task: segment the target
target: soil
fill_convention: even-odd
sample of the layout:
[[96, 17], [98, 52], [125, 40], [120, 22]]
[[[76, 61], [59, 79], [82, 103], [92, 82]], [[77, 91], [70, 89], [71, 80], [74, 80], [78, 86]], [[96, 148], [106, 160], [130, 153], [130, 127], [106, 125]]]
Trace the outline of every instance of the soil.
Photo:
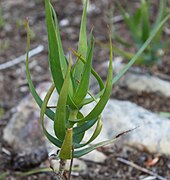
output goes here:
[[[31, 72], [32, 74], [34, 84], [37, 85], [43, 81], [51, 79], [48, 66], [47, 36], [45, 24], [45, 19], [44, 4], [42, 0], [32, 0], [28, 1], [22, 0], [0, 0], [0, 22], [0, 64], [4, 63], [24, 54], [26, 49], [26, 37], [25, 18], [29, 17], [31, 32], [31, 49], [36, 47], [40, 44], [44, 45], [45, 49], [42, 53], [30, 59]], [[142, 179], [152, 175], [149, 175], [128, 165], [123, 164], [117, 160], [118, 156], [124, 158], [158, 174], [165, 178], [170, 178], [170, 157], [163, 156], [159, 156], [159, 161], [152, 166], [147, 166], [148, 159], [154, 159], [157, 155], [139, 151], [125, 146], [123, 149], [113, 149], [105, 148], [99, 149], [107, 155], [107, 160], [101, 164], [90, 162], [86, 162], [88, 166], [87, 173], [79, 173], [78, 176], [74, 175], [73, 179], [102, 179], [129, 180]], [[12, 167], [7, 167], [4, 161], [1, 161], [6, 155], [1, 151], [4, 147], [10, 151], [13, 151], [2, 140], [2, 135], [3, 129], [10, 119], [10, 112], [11, 108], [17, 105], [19, 101], [29, 93], [25, 72], [25, 63], [23, 62], [8, 69], [0, 70], [0, 174], [7, 171], [11, 174], [6, 179], [55, 179], [53, 173], [44, 173], [23, 178], [15, 176], [15, 171], [12, 170]], [[66, 53], [69, 53], [69, 46], [76, 50], [78, 41], [80, 18], [81, 20], [82, 6], [81, 1], [77, 0], [68, 1], [66, 0], [59, 1], [53, 0], [53, 4], [56, 10], [60, 24], [61, 34], [64, 48]], [[164, 98], [158, 94], [144, 93], [138, 93], [127, 90], [116, 85], [113, 89], [112, 97], [119, 99], [132, 101], [152, 111], [158, 112], [163, 111], [170, 112], [170, 99]], [[103, 42], [108, 42], [108, 30], [106, 25], [110, 23], [109, 16], [110, 10], [113, 4], [113, 0], [107, 0], [95, 1], [91, 0], [92, 4], [91, 8], [95, 8], [88, 14], [87, 21], [87, 27], [88, 33], [94, 25], [94, 35], [97, 40]], [[170, 52], [167, 52], [162, 61], [151, 68], [146, 70], [161, 77], [167, 77], [169, 80], [170, 70], [170, 62], [169, 60]], [[103, 62], [109, 59], [109, 49], [103, 49], [96, 43], [93, 66], [94, 64], [94, 68], [99, 69]], [[130, 37], [125, 26], [121, 20], [119, 23], [116, 23], [116, 28], [128, 41]], [[138, 1], [130, 1], [131, 5], [136, 7]], [[115, 10], [115, 16], [120, 14]], [[169, 35], [165, 33], [165, 39]], [[157, 10], [156, 2], [155, 7]]]

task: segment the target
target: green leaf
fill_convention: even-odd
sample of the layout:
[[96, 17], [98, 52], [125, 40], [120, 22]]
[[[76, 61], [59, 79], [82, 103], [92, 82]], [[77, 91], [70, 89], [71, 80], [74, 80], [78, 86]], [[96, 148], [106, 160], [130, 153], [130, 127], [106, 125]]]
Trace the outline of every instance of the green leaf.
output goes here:
[[141, 15], [142, 25], [142, 42], [144, 42], [148, 39], [150, 32], [149, 16], [148, 6], [146, 1], [144, 0], [142, 0], [141, 5], [141, 11], [142, 17]]
[[[86, 123], [79, 122], [81, 123], [77, 123], [77, 127], [74, 127], [73, 130], [73, 144], [76, 143], [80, 143], [82, 140], [85, 134], [85, 131], [82, 131], [76, 135], [75, 133], [75, 129], [80, 127], [84, 124]], [[83, 114], [79, 111], [77, 114], [78, 115], [74, 118], [83, 118], [84, 117]]]
[[109, 144], [113, 143], [115, 140], [128, 133], [138, 128], [136, 127], [137, 128], [130, 129], [122, 132], [118, 134], [114, 137], [112, 139], [101, 142], [90, 146], [91, 147], [87, 147], [85, 148], [80, 150], [74, 151], [74, 158], [77, 158], [89, 153], [97, 148], [102, 147]]
[[[61, 37], [60, 35], [59, 26], [56, 14], [54, 9], [52, 5], [51, 6], [52, 11], [52, 15], [54, 18], [54, 22], [53, 20], [54, 24], [56, 33], [56, 36], [58, 44], [59, 54], [61, 60], [60, 64], [61, 62], [61, 67], [63, 71], [63, 78], [65, 74], [66, 74], [68, 61], [67, 60], [65, 57], [64, 52], [62, 45]], [[65, 58], [65, 62], [64, 60]]]
[[[64, 80], [65, 72], [67, 67], [66, 62], [61, 45], [60, 35], [58, 27], [58, 25], [57, 23], [55, 27], [52, 15], [54, 15], [54, 13], [52, 9], [52, 7], [49, 0], [45, 0], [46, 14], [46, 20], [48, 37], [49, 53], [49, 59], [51, 72], [53, 80], [55, 84], [55, 86], [58, 92], [59, 93], [62, 87], [63, 82]], [[56, 18], [55, 19], [56, 21]]]
[[[155, 27], [159, 25], [159, 24], [163, 19], [164, 18], [166, 13], [165, 14], [166, 8], [166, 0], [162, 0], [164, 1], [160, 1], [159, 6], [159, 10], [158, 14], [156, 18], [156, 20], [153, 26], [153, 28], [157, 28]], [[163, 31], [163, 27], [162, 27], [157, 34], [154, 39], [154, 40], [153, 44], [159, 44], [160, 42], [160, 37]]]
[[[82, 132], [82, 133], [77, 136], [78, 135], [73, 136], [73, 144], [76, 143], [80, 143], [82, 140], [85, 134], [85, 132]], [[82, 124], [80, 123], [79, 123], [77, 124]]]
[[137, 30], [137, 28], [132, 20], [131, 16], [127, 13], [125, 11], [121, 5], [118, 0], [115, 1], [120, 11], [121, 15], [122, 15], [124, 20], [126, 24], [130, 30], [132, 38], [133, 38], [136, 43], [139, 43], [139, 34]]
[[96, 128], [92, 136], [88, 141], [86, 144], [89, 144], [90, 143], [97, 138], [100, 133], [102, 129], [102, 125], [101, 116], [99, 116]]
[[116, 140], [115, 136], [113, 139], [108, 140], [98, 143], [94, 145], [90, 145], [90, 147], [86, 147], [86, 148], [80, 150], [74, 151], [74, 158], [78, 158], [83, 156], [84, 155], [88, 154], [89, 153], [97, 148], [105, 146], [112, 143]]
[[141, 17], [141, 8], [138, 8], [135, 13], [133, 17], [134, 24], [137, 28], [139, 26]]
[[78, 126], [73, 128], [73, 140], [74, 138], [75, 137], [82, 133], [86, 131], [90, 128], [97, 122], [98, 118], [96, 118], [90, 121], [85, 122], [82, 124]]
[[66, 131], [66, 113], [67, 109], [66, 111], [67, 99], [69, 90], [70, 76], [70, 72], [71, 64], [69, 63], [65, 79], [61, 90], [59, 96], [57, 105], [56, 109], [56, 113], [54, 121], [54, 130], [55, 134], [60, 140], [64, 140], [65, 135]]
[[89, 88], [90, 78], [91, 70], [93, 55], [94, 43], [94, 39], [91, 33], [90, 38], [90, 40], [88, 46], [87, 58], [87, 62], [85, 63], [83, 72], [81, 80], [77, 88], [77, 90], [74, 97], [73, 96], [73, 100], [77, 106], [80, 104], [87, 94]]
[[[29, 67], [29, 58], [30, 42], [30, 30], [28, 22], [28, 20], [26, 20], [27, 34], [27, 46], [26, 61], [26, 73], [27, 79], [29, 86], [30, 91], [32, 95], [34, 98], [34, 99], [40, 108], [41, 108], [43, 102], [42, 101], [42, 100], [36, 91], [31, 78]], [[48, 117], [52, 120], [54, 120], [54, 116], [55, 116], [54, 112], [50, 109], [46, 109], [46, 112], [45, 112]]]
[[[87, 8], [88, 0], [85, 0], [85, 1], [82, 17], [80, 30], [79, 39], [78, 48], [78, 52], [81, 56], [86, 57], [87, 49], [87, 42], [86, 27], [86, 18]], [[81, 80], [81, 76], [83, 71], [83, 66], [84, 66], [82, 62], [81, 61], [77, 61], [75, 70], [75, 74], [74, 75], [75, 79], [79, 80], [79, 81]]]
[[59, 147], [61, 147], [61, 143], [62, 145], [61, 141], [54, 137], [49, 133], [48, 132], [45, 127], [44, 122], [44, 116], [48, 102], [50, 98], [55, 87], [55, 86], [56, 85], [52, 84], [49, 90], [46, 95], [42, 104], [40, 115], [42, 126], [45, 136], [49, 139], [48, 140], [56, 146]]
[[156, 28], [163, 19], [165, 16], [166, 2], [166, 0], [162, 0], [164, 1], [160, 1], [159, 6], [159, 10], [158, 14], [156, 18], [156, 20], [153, 26], [153, 28]]
[[[65, 75], [67, 70], [68, 61], [64, 54], [64, 50], [63, 50], [61, 38], [59, 28], [59, 26], [56, 14], [54, 9], [51, 5], [52, 10], [52, 14], [54, 18], [54, 22], [55, 22], [54, 24], [56, 28], [55, 27], [56, 31], [56, 35], [58, 43], [59, 51], [60, 59], [62, 60], [61, 63], [61, 67], [63, 71], [64, 76]], [[71, 97], [72, 95], [73, 97], [74, 92], [73, 91], [73, 85], [71, 80], [70, 85], [69, 91]], [[74, 104], [72, 101], [70, 105], [73, 105]], [[65, 62], [64, 60], [65, 58]]]
[[67, 129], [65, 137], [60, 151], [59, 158], [62, 159], [72, 159], [72, 128], [68, 129]]

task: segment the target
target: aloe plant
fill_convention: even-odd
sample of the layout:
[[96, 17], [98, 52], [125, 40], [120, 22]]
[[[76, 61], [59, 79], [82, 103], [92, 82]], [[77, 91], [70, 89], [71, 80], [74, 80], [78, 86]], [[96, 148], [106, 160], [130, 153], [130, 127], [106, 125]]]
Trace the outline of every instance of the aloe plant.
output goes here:
[[[157, 15], [154, 23], [151, 23], [150, 18], [150, 10], [151, 6], [150, 4], [151, 2], [145, 0], [141, 0], [140, 2], [140, 6], [138, 7], [134, 13], [125, 11], [121, 5], [121, 3], [117, 1], [116, 2], [123, 18], [128, 28], [130, 34], [132, 38], [132, 43], [128, 43], [117, 34], [116, 31], [113, 33], [115, 37], [115, 40], [123, 46], [127, 48], [136, 47], [138, 50], [149, 37], [152, 31], [152, 29], [156, 28], [165, 17], [168, 13], [166, 5], [166, 0], [160, 0], [158, 7], [159, 7]], [[157, 34], [150, 45], [145, 49], [144, 53], [140, 56], [136, 62], [136, 64], [143, 65], [153, 65], [161, 59], [170, 41], [169, 40], [163, 41], [162, 38], [163, 31], [164, 27], [162, 27]], [[134, 56], [134, 53], [129, 52], [119, 48], [116, 46], [114, 46], [113, 49], [116, 54], [120, 55], [129, 60]]]
[[[67, 58], [64, 53], [61, 40], [58, 22], [55, 11], [50, 2], [50, 0], [45, 0], [46, 20], [48, 37], [49, 57], [49, 62], [53, 82], [44, 99], [42, 100], [36, 91], [36, 90], [31, 79], [28, 58], [30, 46], [30, 30], [28, 20], [26, 21], [27, 31], [27, 44], [28, 44], [26, 60], [26, 73], [30, 90], [35, 100], [41, 109], [40, 117], [44, 133], [50, 142], [60, 149], [58, 156], [60, 160], [60, 167], [58, 172], [58, 179], [62, 179], [63, 174], [65, 167], [66, 160], [80, 157], [92, 151], [97, 148], [114, 142], [118, 136], [112, 138], [112, 139], [91, 145], [92, 142], [97, 138], [101, 131], [102, 127], [101, 114], [108, 101], [112, 91], [112, 87], [118, 80], [138, 58], [147, 47], [156, 34], [162, 27], [168, 17], [167, 17], [156, 27], [147, 40], [132, 59], [116, 77], [112, 78], [112, 46], [111, 33], [110, 36], [110, 58], [106, 83], [104, 84], [101, 78], [93, 68], [92, 64], [94, 45], [94, 38], [91, 30], [88, 39], [86, 35], [86, 13], [88, 0], [85, 1], [81, 24], [78, 47], [78, 51], [71, 49], [71, 51], [75, 56], [75, 64], [71, 57]], [[98, 94], [94, 95], [91, 94], [89, 88], [91, 74], [97, 81], [100, 88]], [[58, 91], [59, 96], [55, 106], [55, 111], [52, 110], [53, 107], [49, 107], [48, 103], [53, 91]], [[54, 131], [54, 135], [50, 134], [46, 128], [44, 121], [45, 114], [53, 123]], [[81, 113], [82, 107], [92, 102], [96, 102], [96, 104], [89, 114], [85, 116]], [[93, 133], [86, 142], [82, 141], [86, 132], [94, 125], [96, 126]], [[55, 167], [51, 168], [56, 172]], [[90, 97], [86, 98], [88, 94]]]

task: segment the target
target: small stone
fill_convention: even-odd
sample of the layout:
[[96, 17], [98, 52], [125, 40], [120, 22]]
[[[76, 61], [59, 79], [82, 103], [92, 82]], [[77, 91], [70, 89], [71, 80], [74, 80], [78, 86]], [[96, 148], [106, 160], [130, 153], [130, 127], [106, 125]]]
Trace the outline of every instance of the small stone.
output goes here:
[[67, 19], [62, 19], [59, 23], [60, 26], [63, 27], [70, 25], [69, 24], [69, 20]]

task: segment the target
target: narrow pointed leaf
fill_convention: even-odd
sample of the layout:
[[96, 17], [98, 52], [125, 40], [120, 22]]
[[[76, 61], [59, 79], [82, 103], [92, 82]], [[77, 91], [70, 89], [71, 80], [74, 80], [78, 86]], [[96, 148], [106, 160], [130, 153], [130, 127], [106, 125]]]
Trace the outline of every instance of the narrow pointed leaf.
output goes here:
[[166, 7], [165, 9], [166, 5], [166, 0], [162, 0], [161, 2], [160, 0], [159, 6], [159, 10], [158, 14], [156, 18], [156, 20], [153, 26], [153, 28], [156, 28], [165, 16], [165, 11]]
[[82, 132], [81, 134], [73, 136], [73, 143], [77, 143], [77, 144], [81, 142], [85, 134], [85, 132]]
[[[87, 8], [88, 0], [85, 0], [85, 1], [82, 17], [80, 31], [79, 38], [78, 49], [78, 53], [82, 55], [80, 56], [86, 57], [87, 49], [87, 42], [86, 27], [86, 18]], [[74, 75], [75, 79], [79, 80], [80, 82], [81, 78], [81, 75], [83, 71], [83, 67], [84, 65], [81, 61], [77, 61], [76, 66], [75, 73]]]
[[92, 35], [91, 33], [90, 41], [88, 46], [87, 61], [84, 66], [84, 71], [83, 71], [81, 80], [77, 88], [77, 90], [75, 96], [73, 98], [76, 105], [80, 104], [87, 94], [89, 88], [90, 78], [92, 62], [93, 54], [94, 44], [94, 40], [92, 36]]
[[65, 66], [63, 62], [65, 61], [65, 57], [64, 57], [60, 42], [60, 38], [59, 30], [56, 30], [58, 26], [54, 26], [54, 23], [52, 15], [53, 9], [52, 11], [51, 5], [49, 0], [45, 0], [46, 14], [46, 20], [48, 37], [49, 51], [49, 59], [51, 72], [53, 80], [55, 84], [56, 88], [58, 92], [59, 93], [61, 89], [64, 79], [63, 77], [65, 76], [64, 72], [66, 67]]
[[[155, 27], [158, 26], [161, 21], [162, 21], [166, 14], [165, 11], [166, 13], [166, 0], [162, 0], [164, 1], [160, 1], [159, 6], [159, 10], [158, 14], [156, 18], [156, 20], [153, 26], [153, 28], [157, 28]], [[154, 44], [159, 44], [160, 43], [159, 40], [160, 42], [160, 37], [163, 31], [163, 27], [162, 27], [157, 34], [154, 39], [153, 45]]]
[[135, 26], [138, 27], [140, 22], [141, 16], [141, 8], [140, 8], [138, 9], [137, 9], [135, 14], [134, 15], [133, 19], [134, 23]]
[[86, 131], [90, 128], [96, 123], [98, 118], [96, 118], [92, 120], [84, 123], [81, 125], [73, 128], [73, 137], [75, 135], [76, 137], [79, 133], [80, 134], [85, 131]]
[[[61, 61], [61, 68], [63, 71], [63, 78], [66, 73], [67, 69], [68, 61], [64, 54], [64, 51], [62, 45], [60, 33], [59, 28], [59, 26], [56, 14], [54, 9], [51, 5], [52, 10], [52, 14], [54, 18], [54, 20], [55, 24], [54, 22], [56, 33], [57, 41], [58, 43], [59, 53]], [[70, 91], [70, 96], [74, 95], [73, 94], [73, 85], [71, 80], [70, 85], [70, 89], [69, 87]]]
[[137, 30], [137, 28], [134, 23], [131, 19], [131, 16], [125, 12], [125, 11], [121, 5], [118, 0], [115, 1], [120, 11], [121, 15], [122, 15], [125, 22], [128, 27], [132, 33], [131, 33], [133, 38], [135, 42], [139, 43], [139, 34]]
[[115, 142], [117, 138], [113, 137], [115, 138], [108, 140], [92, 145], [89, 146], [91, 147], [87, 147], [81, 150], [74, 151], [74, 158], [78, 158], [83, 156], [84, 155], [85, 155], [98, 148], [101, 147], [108, 145], [114, 142], [114, 140]]
[[57, 137], [61, 140], [63, 140], [65, 136], [66, 130], [66, 111], [67, 99], [69, 90], [70, 74], [70, 70], [71, 66], [69, 63], [68, 68], [64, 82], [61, 90], [59, 96], [57, 105], [56, 110], [56, 114], [54, 122], [54, 131]]
[[142, 19], [142, 41], [144, 42], [148, 39], [150, 32], [149, 16], [148, 6], [146, 1], [144, 0], [142, 0], [141, 9], [142, 13], [141, 11], [142, 15], [141, 19], [142, 17], [141, 21]]
[[64, 139], [60, 152], [59, 157], [61, 159], [72, 159], [72, 128], [68, 129], [67, 129], [65, 138]]
[[[29, 58], [28, 58], [30, 47], [30, 30], [28, 22], [28, 20], [26, 20], [27, 32], [27, 46], [26, 61], [26, 74], [29, 87], [31, 93], [34, 98], [34, 99], [40, 108], [41, 108], [43, 102], [42, 101], [42, 100], [36, 91], [31, 78], [29, 67]], [[45, 112], [48, 117], [52, 120], [54, 120], [54, 116], [55, 116], [54, 112], [50, 109], [46, 109], [46, 112]]]
[[118, 134], [114, 137], [112, 139], [101, 142], [90, 146], [91, 147], [87, 147], [85, 148], [80, 150], [74, 151], [74, 158], [77, 158], [87, 154], [96, 149], [100, 147], [102, 147], [108, 145], [112, 143], [122, 136], [130, 132], [131, 132], [137, 128], [138, 127], [132, 129], [125, 131], [124, 131]]
[[99, 116], [98, 120], [95, 131], [94, 132], [92, 136], [88, 141], [86, 144], [89, 144], [90, 143], [97, 138], [100, 133], [102, 129], [102, 125], [101, 116]]
[[40, 115], [42, 126], [45, 136], [49, 139], [48, 140], [56, 146], [59, 147], [61, 147], [61, 143], [62, 145], [61, 141], [54, 137], [49, 133], [48, 132], [45, 127], [44, 122], [44, 116], [48, 102], [50, 98], [55, 87], [55, 86], [56, 85], [52, 84], [49, 90], [46, 95], [42, 104]]
[[52, 15], [54, 18], [54, 22], [55, 22], [54, 24], [56, 32], [56, 36], [58, 45], [60, 60], [62, 71], [63, 69], [62, 73], [63, 71], [63, 77], [66, 73], [67, 69], [67, 65], [68, 63], [66, 57], [65, 59], [64, 51], [62, 45], [60, 33], [59, 28], [58, 20], [54, 9], [52, 5], [51, 6], [52, 11]]
[[[85, 134], [85, 131], [81, 131], [80, 133], [80, 130], [78, 134], [75, 134], [75, 129], [79, 128], [86, 123], [79, 122], [81, 123], [77, 123], [77, 127], [74, 127], [73, 130], [73, 144], [76, 143], [80, 143], [82, 140]], [[83, 118], [84, 117], [82, 113], [79, 111], [77, 115], [77, 118]]]

